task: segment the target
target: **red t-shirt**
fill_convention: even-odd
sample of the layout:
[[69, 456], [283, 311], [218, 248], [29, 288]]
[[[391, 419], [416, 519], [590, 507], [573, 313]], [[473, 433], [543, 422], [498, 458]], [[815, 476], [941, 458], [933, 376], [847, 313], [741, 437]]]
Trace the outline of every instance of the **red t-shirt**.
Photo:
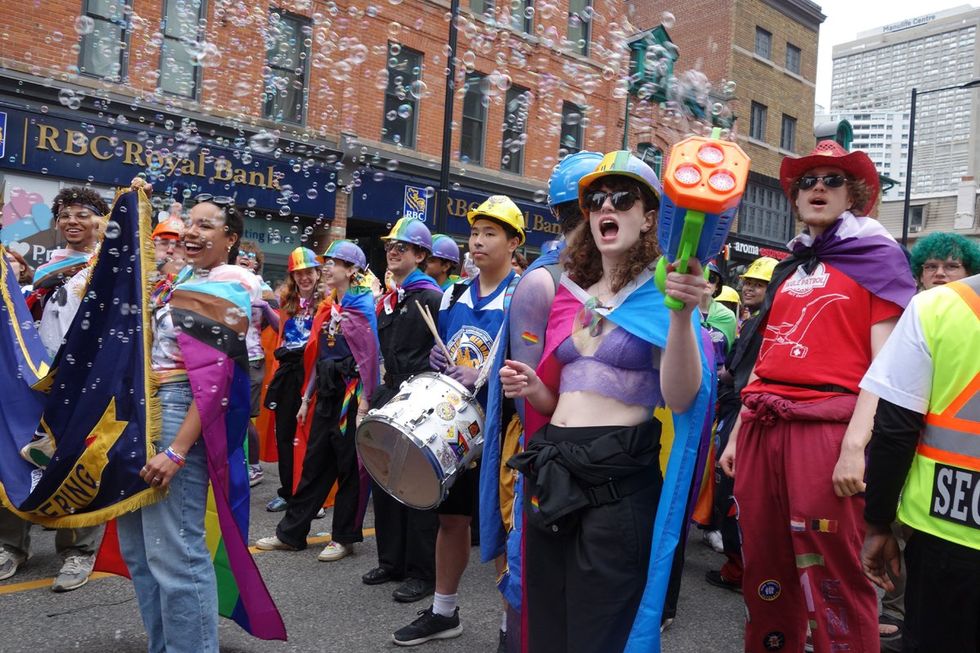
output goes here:
[[761, 325], [763, 339], [754, 371], [759, 378], [748, 385], [743, 393], [770, 392], [797, 401], [814, 400], [841, 393], [798, 386], [841, 386], [856, 394], [861, 380], [871, 363], [871, 328], [874, 324], [901, 315], [902, 307], [874, 295], [843, 272], [826, 263], [819, 263], [811, 275], [806, 275], [802, 267], [780, 285], [765, 324]]

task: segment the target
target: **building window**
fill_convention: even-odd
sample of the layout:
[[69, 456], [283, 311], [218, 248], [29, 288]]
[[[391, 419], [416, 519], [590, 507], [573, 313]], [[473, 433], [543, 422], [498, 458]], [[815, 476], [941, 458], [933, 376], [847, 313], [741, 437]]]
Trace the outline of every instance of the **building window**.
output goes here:
[[909, 223], [910, 231], [917, 232], [922, 231], [924, 224], [924, 205], [919, 205], [917, 206], [911, 206], [909, 210]]
[[529, 34], [531, 34], [533, 28], [534, 0], [511, 0], [510, 5], [511, 13], [511, 17], [510, 21], [512, 29]]
[[309, 22], [302, 18], [273, 10], [270, 14], [269, 28], [266, 35], [268, 73], [266, 79], [265, 94], [264, 117], [275, 120], [302, 124], [304, 112], [308, 49], [304, 42], [310, 30]]
[[754, 139], [761, 141], [766, 141], [766, 128], [767, 106], [752, 101], [751, 106], [750, 131], [749, 136]]
[[591, 0], [569, 0], [568, 29], [568, 38], [572, 52], [585, 56], [589, 55], [590, 23], [593, 12], [591, 5]]
[[739, 210], [739, 234], [779, 243], [786, 243], [792, 235], [793, 223], [788, 201], [780, 188], [766, 187], [750, 179]]
[[125, 58], [127, 49], [129, 0], [86, 0], [84, 13], [78, 18], [76, 28], [82, 35], [79, 54], [79, 70], [84, 74], [116, 81], [122, 79], [125, 66]]
[[512, 86], [507, 92], [506, 97], [501, 159], [501, 170], [507, 171], [517, 174], [521, 174], [523, 170], [523, 160], [527, 136], [527, 123], [530, 100], [530, 90], [517, 86]]
[[389, 42], [388, 47], [387, 81], [384, 106], [384, 120], [381, 132], [383, 141], [414, 149], [416, 143], [417, 112], [421, 83], [422, 54], [396, 43]]
[[663, 158], [663, 154], [662, 150], [654, 146], [650, 143], [639, 143], [637, 147], [639, 158], [650, 166], [659, 177], [661, 173]]
[[786, 48], [786, 61], [785, 65], [786, 69], [795, 74], [800, 74], [801, 66], [801, 49], [792, 44], [787, 43]]
[[559, 152], [559, 159], [582, 150], [584, 146], [583, 108], [576, 104], [563, 100], [562, 109], [562, 121]]
[[769, 32], [757, 26], [756, 28], [755, 41], [755, 53], [760, 56], [766, 59], [771, 59], [772, 49], [772, 34]]
[[470, 9], [474, 14], [486, 16], [492, 18], [494, 13], [494, 0], [470, 0]]
[[193, 99], [197, 98], [200, 68], [193, 56], [204, 56], [205, 52], [201, 48], [206, 47], [200, 40], [200, 22], [204, 15], [204, 0], [165, 0], [163, 19], [160, 76], [160, 89], [167, 93]]
[[483, 159], [485, 128], [489, 98], [484, 91], [485, 75], [478, 73], [469, 73], [465, 79], [460, 146], [460, 161], [482, 165]]
[[793, 117], [783, 114], [782, 119], [780, 143], [780, 148], [791, 152], [795, 151], [796, 143], [796, 130], [797, 120]]

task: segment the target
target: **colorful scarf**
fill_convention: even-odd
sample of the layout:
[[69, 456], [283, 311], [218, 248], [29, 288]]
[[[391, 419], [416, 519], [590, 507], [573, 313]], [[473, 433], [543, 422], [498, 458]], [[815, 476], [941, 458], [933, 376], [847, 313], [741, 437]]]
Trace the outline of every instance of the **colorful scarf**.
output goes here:
[[406, 292], [417, 290], [422, 290], [429, 289], [438, 291], [442, 291], [433, 278], [417, 269], [415, 269], [406, 277], [400, 285], [393, 285], [387, 292], [383, 294], [378, 303], [377, 312], [379, 316], [382, 310], [388, 315], [392, 314], [396, 307], [403, 299]]

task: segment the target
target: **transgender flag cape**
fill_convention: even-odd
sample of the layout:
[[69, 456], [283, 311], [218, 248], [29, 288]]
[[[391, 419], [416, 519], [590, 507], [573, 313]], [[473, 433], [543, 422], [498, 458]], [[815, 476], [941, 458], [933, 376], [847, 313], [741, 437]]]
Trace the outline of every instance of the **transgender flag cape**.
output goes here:
[[[688, 500], [704, 424], [712, 421], [712, 389], [715, 384], [715, 373], [710, 351], [706, 350], [704, 338], [698, 337], [701, 360], [701, 385], [691, 406], [683, 413], [672, 413], [664, 408], [657, 408], [653, 417], [663, 423], [661, 442], [661, 466], [664, 471], [664, 480], [655, 522], [646, 584], [625, 651], [629, 653], [660, 653], [660, 622], [675, 549], [687, 522]], [[664, 306], [664, 296], [655, 285], [652, 270], [648, 269], [620, 291], [612, 301], [613, 307], [596, 309], [603, 317], [657, 347], [665, 348], [671, 312]], [[542, 380], [557, 392], [560, 370], [554, 351], [572, 333], [576, 319], [589, 297], [585, 292], [565, 275], [556, 294], [549, 321], [544, 352], [537, 372]], [[536, 413], [526, 404], [525, 433], [534, 434], [547, 423], [547, 418]], [[698, 316], [692, 313], [691, 318], [696, 335], [701, 332]]]

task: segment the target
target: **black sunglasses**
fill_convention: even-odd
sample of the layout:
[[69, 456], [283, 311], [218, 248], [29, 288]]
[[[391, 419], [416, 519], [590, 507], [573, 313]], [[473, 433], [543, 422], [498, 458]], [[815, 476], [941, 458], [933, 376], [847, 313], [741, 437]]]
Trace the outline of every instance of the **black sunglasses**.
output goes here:
[[607, 198], [611, 198], [613, 208], [619, 211], [629, 211], [640, 198], [634, 193], [630, 191], [621, 191], [610, 193], [603, 191], [595, 191], [586, 195], [586, 207], [591, 211], [597, 211], [601, 209]]
[[845, 176], [838, 174], [831, 174], [820, 176], [808, 175], [800, 177], [796, 183], [797, 188], [804, 190], [808, 190], [814, 188], [818, 181], [822, 181], [823, 185], [829, 188], [838, 188], [844, 185], [846, 181]]
[[384, 246], [385, 252], [388, 252], [395, 248], [399, 253], [403, 254], [407, 252], [411, 246], [407, 243], [399, 241], [387, 241]]

